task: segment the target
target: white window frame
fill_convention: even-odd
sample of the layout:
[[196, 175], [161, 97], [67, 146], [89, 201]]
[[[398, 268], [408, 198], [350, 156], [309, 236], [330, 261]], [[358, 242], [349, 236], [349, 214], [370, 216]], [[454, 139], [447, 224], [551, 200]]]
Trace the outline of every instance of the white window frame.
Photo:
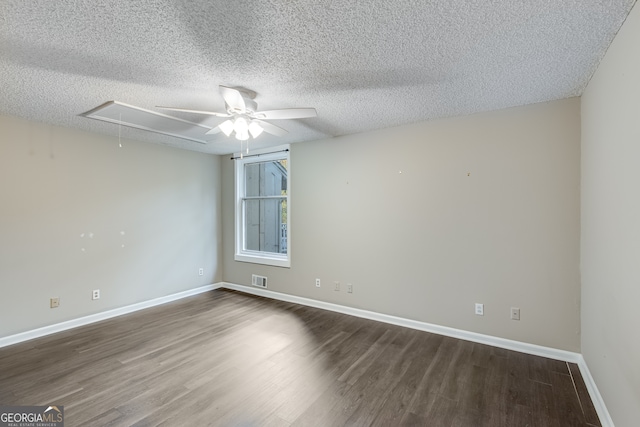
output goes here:
[[[257, 150], [253, 151], [248, 155], [241, 158], [239, 154], [234, 155], [235, 189], [235, 252], [234, 259], [238, 261], [282, 267], [290, 268], [291, 262], [291, 240], [290, 236], [291, 212], [290, 193], [291, 171], [291, 165], [289, 151], [289, 145], [282, 145], [284, 146], [273, 147], [267, 150]], [[248, 250], [244, 248], [245, 236], [245, 225], [243, 207], [243, 200], [245, 196], [245, 179], [244, 168], [246, 164], [267, 162], [282, 159], [287, 159], [287, 193], [286, 197], [287, 207], [287, 253], [283, 254], [268, 252]]]

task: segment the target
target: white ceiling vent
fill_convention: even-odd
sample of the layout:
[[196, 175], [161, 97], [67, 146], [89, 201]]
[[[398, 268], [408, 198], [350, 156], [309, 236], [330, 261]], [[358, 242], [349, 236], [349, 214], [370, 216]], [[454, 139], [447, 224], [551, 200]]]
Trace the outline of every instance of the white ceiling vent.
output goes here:
[[211, 128], [203, 125], [174, 117], [122, 103], [117, 101], [110, 101], [94, 109], [82, 114], [82, 116], [103, 121], [171, 136], [185, 139], [205, 144], [209, 142], [205, 139], [205, 135]]

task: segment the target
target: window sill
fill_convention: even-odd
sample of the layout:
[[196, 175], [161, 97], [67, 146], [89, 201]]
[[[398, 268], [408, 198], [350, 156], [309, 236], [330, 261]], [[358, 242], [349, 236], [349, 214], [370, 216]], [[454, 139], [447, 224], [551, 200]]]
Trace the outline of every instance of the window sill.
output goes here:
[[273, 254], [273, 256], [269, 256], [262, 253], [255, 253], [255, 254], [244, 252], [246, 253], [236, 253], [234, 258], [236, 262], [237, 261], [258, 264], [274, 266], [279, 267], [290, 268], [290, 259], [286, 256], [278, 256], [277, 254]]

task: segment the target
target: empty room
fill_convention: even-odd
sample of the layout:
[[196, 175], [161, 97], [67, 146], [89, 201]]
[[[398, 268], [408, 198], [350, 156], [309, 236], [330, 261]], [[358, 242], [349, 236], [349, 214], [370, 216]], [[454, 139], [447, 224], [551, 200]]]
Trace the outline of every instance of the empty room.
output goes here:
[[640, 180], [635, 174], [640, 154], [640, 11], [634, 0], [534, 1], [240, 1], [135, 0], [131, 1], [4, 1], [0, 10], [0, 425], [99, 426], [637, 426], [640, 419], [640, 269]]

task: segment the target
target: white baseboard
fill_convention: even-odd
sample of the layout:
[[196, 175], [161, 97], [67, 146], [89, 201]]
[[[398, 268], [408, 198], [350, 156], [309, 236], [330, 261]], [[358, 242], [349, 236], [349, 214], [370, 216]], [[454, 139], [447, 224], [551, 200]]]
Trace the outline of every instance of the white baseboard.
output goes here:
[[204, 286], [107, 311], [4, 337], [0, 337], [0, 348], [56, 333], [145, 309], [216, 289], [225, 288], [277, 300], [289, 302], [396, 325], [502, 348], [577, 364], [581, 372], [587, 388], [603, 427], [614, 427], [613, 422], [585, 361], [582, 354], [501, 338], [457, 329], [399, 317], [306, 298], [282, 293], [225, 282], [221, 282]]
[[603, 399], [592, 376], [582, 355], [580, 355], [580, 359], [578, 363], [579, 368], [587, 389], [595, 408], [601, 423], [603, 427], [614, 427], [613, 421], [607, 409]]
[[467, 331], [428, 323], [365, 310], [340, 305], [272, 291], [224, 282], [221, 287], [278, 300], [285, 301], [373, 320], [437, 334], [511, 350], [573, 363], [578, 363], [582, 356], [578, 353], [547, 347]]
[[272, 291], [224, 282], [221, 287], [255, 295], [327, 310], [414, 329], [502, 348], [577, 364], [580, 370], [588, 391], [603, 427], [615, 427], [601, 395], [582, 355], [578, 353], [511, 340], [437, 325], [340, 305]]
[[194, 295], [220, 288], [223, 284], [212, 284], [161, 297], [106, 311], [63, 322], [20, 333], [4, 337], [0, 337], [0, 348], [30, 340], [63, 331], [97, 322], [152, 307], [160, 305]]

